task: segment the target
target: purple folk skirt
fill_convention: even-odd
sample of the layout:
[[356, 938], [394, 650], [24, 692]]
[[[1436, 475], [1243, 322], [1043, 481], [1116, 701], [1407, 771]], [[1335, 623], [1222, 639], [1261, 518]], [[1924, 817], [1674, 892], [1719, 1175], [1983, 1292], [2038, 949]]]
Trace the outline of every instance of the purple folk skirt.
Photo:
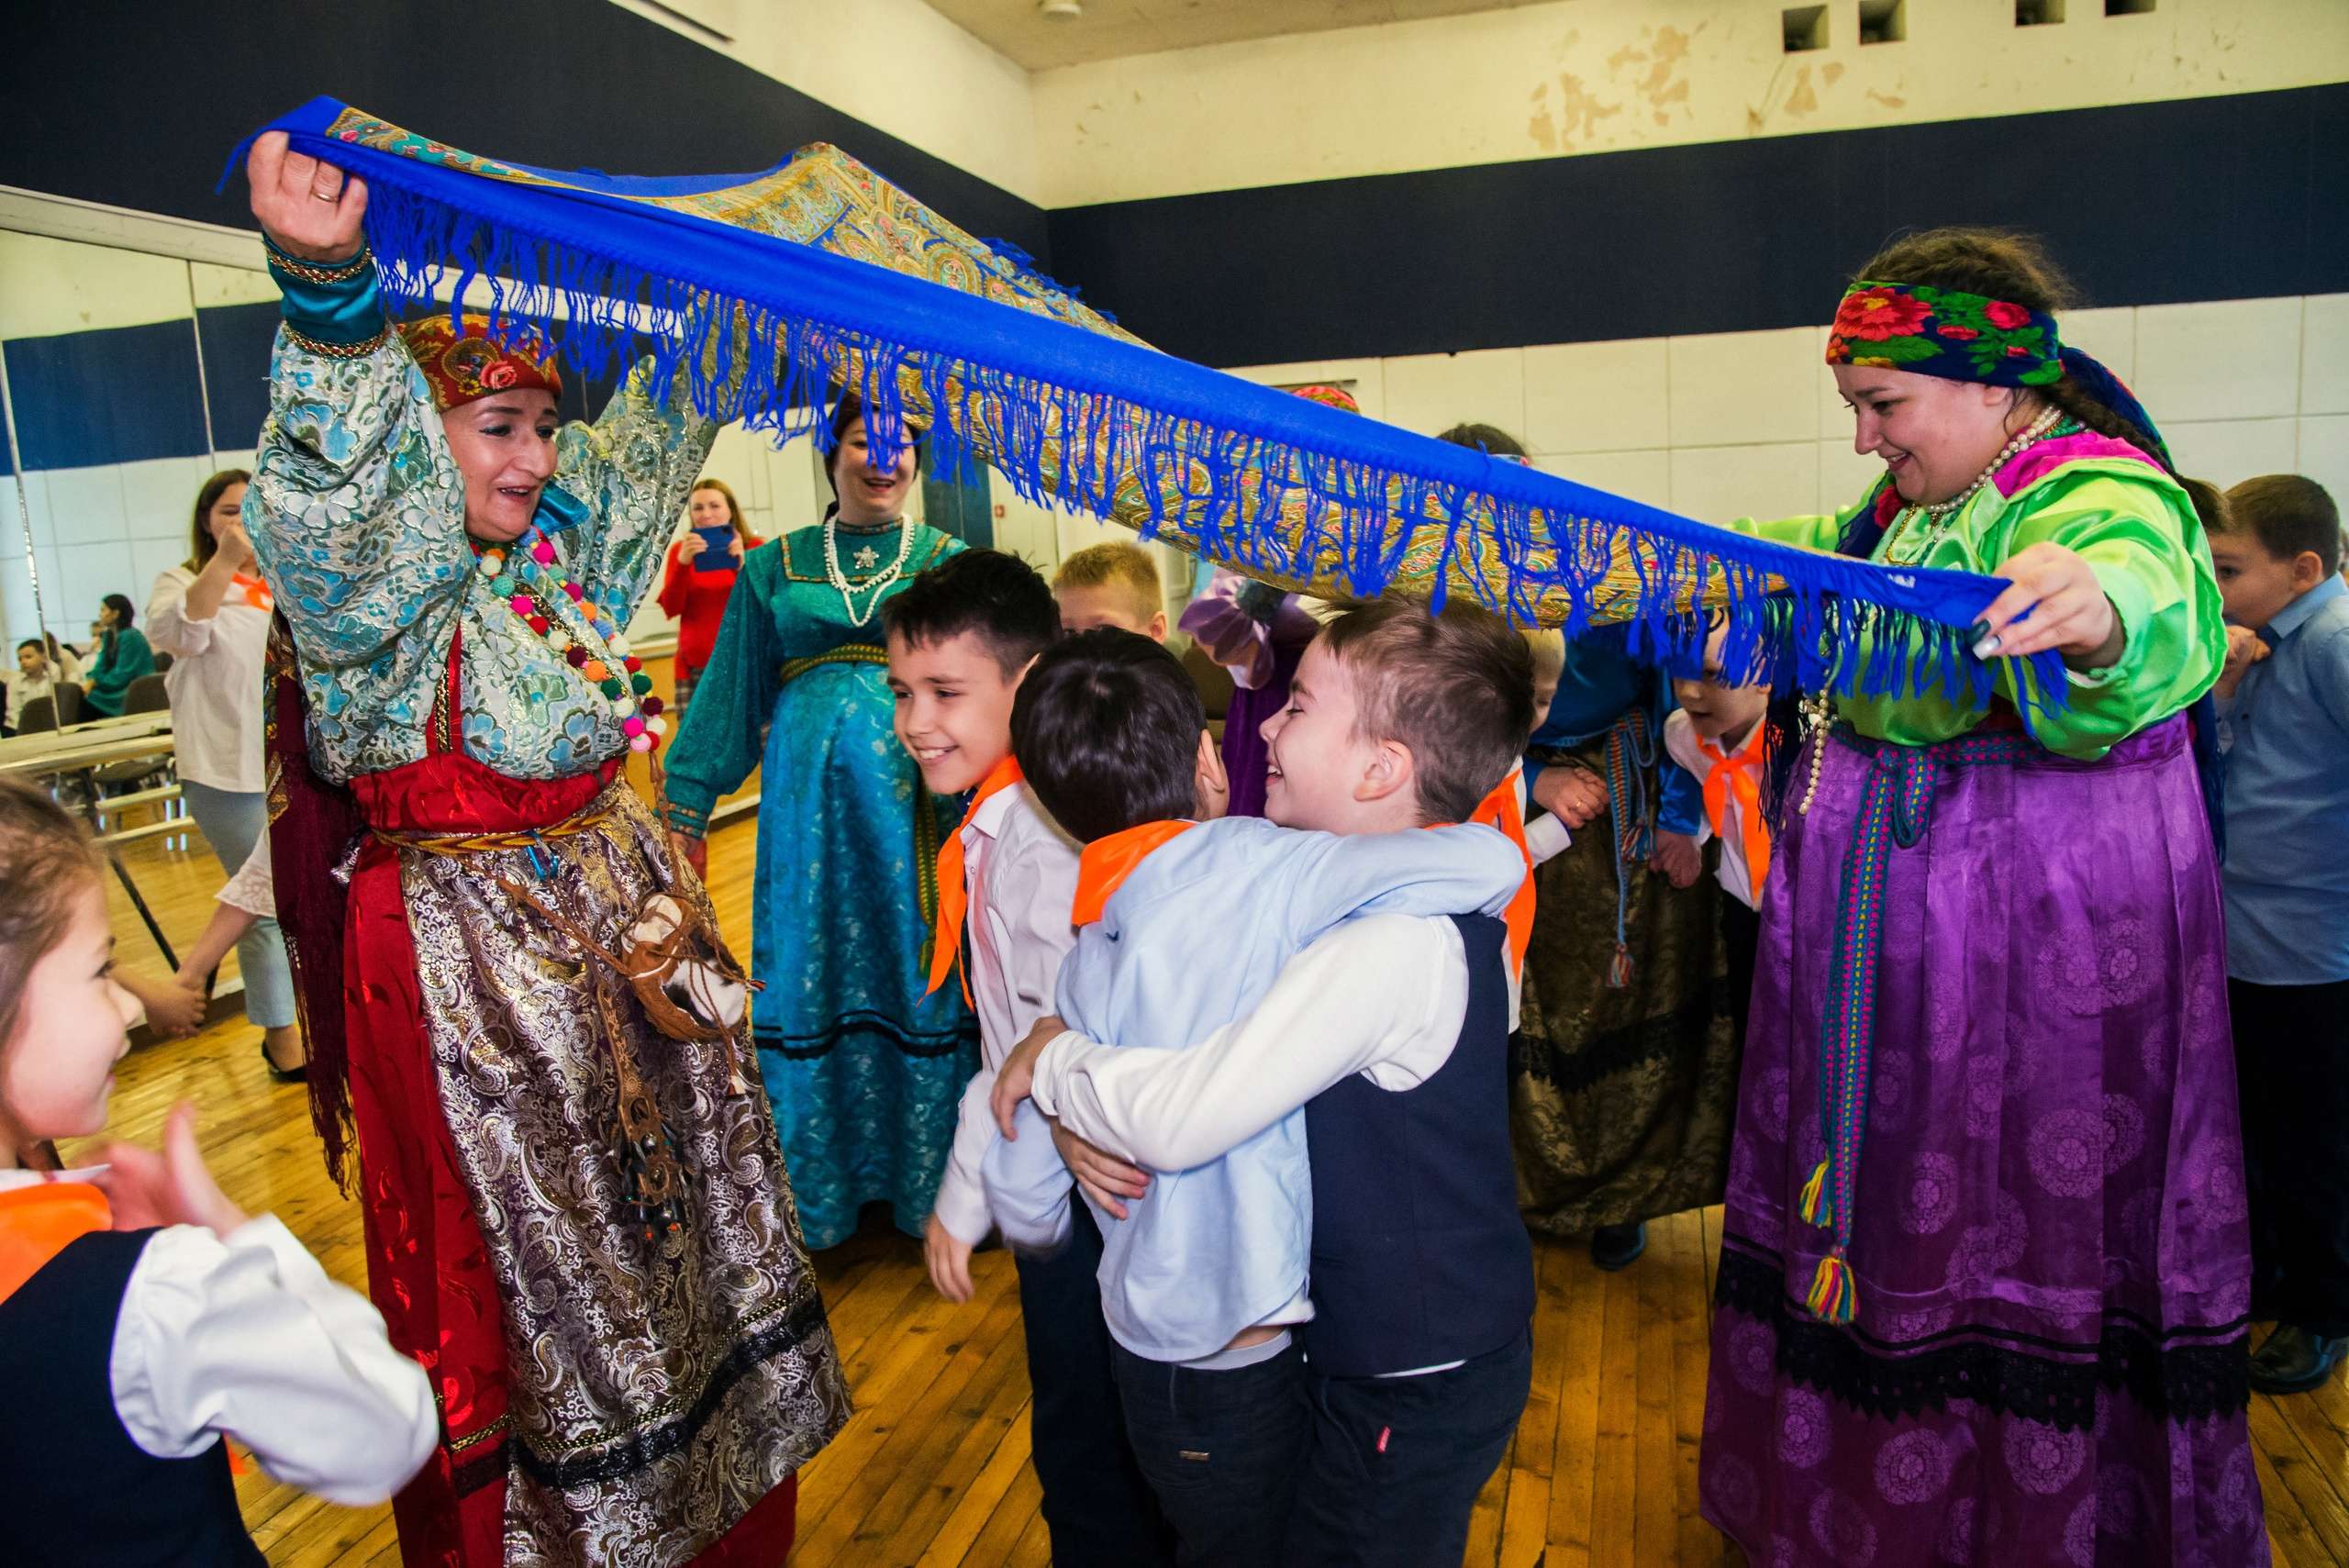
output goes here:
[[2245, 1417], [2249, 1254], [2218, 866], [2182, 717], [2150, 728], [2092, 764], [2036, 753], [2025, 763], [1941, 766], [1921, 839], [1888, 851], [1869, 1089], [1849, 1250], [1858, 1304], [1850, 1326], [1821, 1323], [1804, 1305], [1829, 1234], [1800, 1218], [1800, 1189], [1823, 1156], [1820, 1106], [1821, 1027], [1842, 880], [1864, 784], [1878, 762], [1846, 737], [1829, 738], [1809, 813], [1791, 809], [1768, 884], [1724, 1219], [1700, 1467], [1701, 1509], [1761, 1567], [2241, 1568], [2270, 1561]]

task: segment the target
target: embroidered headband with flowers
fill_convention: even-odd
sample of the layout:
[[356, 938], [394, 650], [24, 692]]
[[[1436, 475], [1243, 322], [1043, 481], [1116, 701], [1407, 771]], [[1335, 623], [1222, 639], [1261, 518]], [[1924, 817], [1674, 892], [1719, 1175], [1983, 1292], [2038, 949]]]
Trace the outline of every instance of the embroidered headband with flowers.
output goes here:
[[441, 412], [506, 391], [536, 389], [561, 397], [562, 378], [553, 356], [535, 336], [520, 330], [494, 340], [486, 316], [469, 312], [462, 318], [462, 332], [454, 329], [446, 311], [438, 311], [398, 328], [411, 356], [429, 384], [436, 406]]
[[2054, 317], [2013, 303], [1929, 285], [1861, 280], [1843, 297], [1831, 328], [1826, 353], [1828, 362], [1895, 369], [1947, 379], [2010, 386], [2043, 386], [2062, 379], [2066, 371]]

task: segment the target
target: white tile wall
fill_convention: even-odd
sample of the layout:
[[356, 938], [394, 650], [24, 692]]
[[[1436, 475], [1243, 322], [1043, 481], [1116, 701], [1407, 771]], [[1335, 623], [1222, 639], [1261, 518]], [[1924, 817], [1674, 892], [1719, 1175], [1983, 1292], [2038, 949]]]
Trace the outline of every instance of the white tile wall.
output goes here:
[[[1853, 421], [1823, 361], [1825, 328], [1808, 328], [1536, 347], [1455, 355], [1307, 362], [1239, 370], [1243, 377], [1286, 383], [1340, 378], [1383, 390], [1398, 424], [1431, 432], [1464, 418], [1483, 418], [1521, 435], [1544, 470], [1706, 521], [1839, 509], [1853, 504], [1881, 473], [1878, 462], [1851, 450]], [[2349, 295], [2076, 310], [2063, 317], [2066, 339], [2099, 358], [2135, 390], [2163, 427], [2186, 471], [2227, 485], [2263, 472], [2307, 472], [2349, 504]], [[1493, 411], [1521, 401], [1525, 423], [1511, 427]]]
[[1509, 349], [1395, 358], [1385, 361], [1384, 419], [1430, 436], [1460, 422], [1486, 422], [1518, 434], [1526, 428], [1525, 355], [1522, 350]]
[[2301, 349], [2299, 410], [2304, 415], [2349, 414], [2349, 295], [2337, 294], [2306, 298]]
[[2302, 418], [2299, 423], [2299, 459], [2297, 470], [2324, 485], [2338, 504], [2349, 507], [2349, 415], [2328, 415]]
[[2137, 309], [2136, 375], [2131, 385], [2151, 414], [2165, 427], [2174, 422], [2288, 416], [2299, 413], [2299, 363], [2293, 348], [2302, 340], [2302, 300], [2291, 297], [2147, 306]]
[[1662, 447], [1648, 450], [1600, 452], [1553, 453], [1536, 459], [1536, 466], [1572, 481], [1657, 507], [1670, 509], [1672, 487], [1672, 453]]
[[2074, 310], [2062, 315], [2059, 329], [2064, 342], [2092, 355], [2135, 391], [2137, 343], [2136, 309], [2123, 306]]
[[2180, 471], [2226, 487], [2255, 475], [2299, 471], [2299, 421], [2289, 418], [2181, 422], [2163, 421], [2163, 435]]
[[1670, 445], [1671, 411], [1666, 340], [1653, 339], [1536, 347], [1524, 350], [1525, 440], [1531, 450], [1546, 453], [1592, 453], [1658, 449]]
[[1744, 517], [1782, 517], [1819, 510], [1819, 443], [1807, 439], [1796, 442], [1741, 446], [1676, 447], [1671, 450], [1672, 510], [1719, 526]]
[[1823, 364], [1818, 329], [1804, 328], [1775, 331], [1713, 334], [1669, 339], [1670, 415], [1669, 441], [1675, 448], [1814, 440], [1821, 434], [1815, 390]]

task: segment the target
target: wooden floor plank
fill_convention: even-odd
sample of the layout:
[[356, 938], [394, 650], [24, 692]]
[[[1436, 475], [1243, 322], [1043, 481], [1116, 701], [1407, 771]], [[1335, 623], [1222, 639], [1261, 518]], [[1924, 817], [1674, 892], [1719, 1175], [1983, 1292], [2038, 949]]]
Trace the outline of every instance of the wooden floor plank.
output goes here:
[[[961, 1307], [940, 1302], [927, 1284], [918, 1242], [878, 1222], [815, 1260], [836, 1338], [853, 1375], [857, 1414], [848, 1431], [802, 1472], [802, 1540], [793, 1568], [993, 1568], [1045, 1562], [1049, 1546], [1031, 1464], [1027, 1376], [1010, 1259], [996, 1251], [974, 1258], [976, 1300]], [[1619, 1276], [1596, 1271], [1581, 1241], [1538, 1240], [1533, 1389], [1508, 1456], [1479, 1501], [1468, 1563], [1571, 1568], [1588, 1562], [1716, 1568], [1737, 1556], [1695, 1513], [1694, 1490], [1719, 1209], [1656, 1223], [1649, 1256]], [[143, 1046], [122, 1062], [107, 1134], [152, 1142], [175, 1101], [197, 1101], [200, 1140], [229, 1195], [249, 1207], [276, 1212], [338, 1280], [364, 1284], [360, 1209], [327, 1181], [300, 1088], [272, 1084], [258, 1059], [258, 1032], [229, 1018], [188, 1040]], [[2338, 1381], [2312, 1394], [2256, 1402], [2251, 1423], [2279, 1568], [2330, 1568], [2349, 1561], [2349, 1387]], [[236, 1483], [248, 1524], [276, 1568], [398, 1568], [389, 1508], [340, 1509], [247, 1467]], [[203, 927], [222, 873], [198, 839], [191, 851], [144, 840], [125, 852], [168, 936], [184, 943]], [[729, 828], [712, 839], [713, 891], [729, 944], [748, 951], [752, 833]], [[128, 962], [155, 973], [152, 945], [117, 889], [110, 907]], [[68, 1159], [91, 1157], [95, 1140], [65, 1150]]]

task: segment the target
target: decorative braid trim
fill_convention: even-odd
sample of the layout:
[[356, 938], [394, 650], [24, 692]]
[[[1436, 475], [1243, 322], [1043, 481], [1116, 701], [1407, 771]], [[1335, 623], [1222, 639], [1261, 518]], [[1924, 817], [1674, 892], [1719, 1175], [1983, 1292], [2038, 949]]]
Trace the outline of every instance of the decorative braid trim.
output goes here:
[[365, 358], [383, 346], [389, 337], [388, 324], [364, 341], [352, 344], [329, 343], [311, 337], [287, 321], [283, 328], [289, 340], [305, 351], [326, 358], [353, 360]]
[[2000, 1414], [2043, 1422], [2065, 1431], [2092, 1427], [2099, 1389], [2122, 1391], [2153, 1414], [2181, 1422], [2241, 1413], [2249, 1406], [2247, 1318], [2208, 1329], [2154, 1329], [2120, 1309], [2107, 1308], [2099, 1339], [2092, 1342], [2043, 1339], [1979, 1325], [1958, 1325], [1916, 1340], [1887, 1342], [1853, 1327], [1819, 1322], [1787, 1296], [1782, 1259], [1736, 1236], [1724, 1237], [1716, 1280], [1715, 1303], [1772, 1329], [1778, 1373], [1871, 1417], [1898, 1418], [1943, 1409], [1954, 1400], [1969, 1400]]
[[303, 281], [317, 284], [335, 284], [352, 281], [374, 266], [372, 250], [364, 246], [349, 261], [334, 263], [321, 263], [293, 256], [273, 244], [267, 244], [267, 263], [273, 269]]

